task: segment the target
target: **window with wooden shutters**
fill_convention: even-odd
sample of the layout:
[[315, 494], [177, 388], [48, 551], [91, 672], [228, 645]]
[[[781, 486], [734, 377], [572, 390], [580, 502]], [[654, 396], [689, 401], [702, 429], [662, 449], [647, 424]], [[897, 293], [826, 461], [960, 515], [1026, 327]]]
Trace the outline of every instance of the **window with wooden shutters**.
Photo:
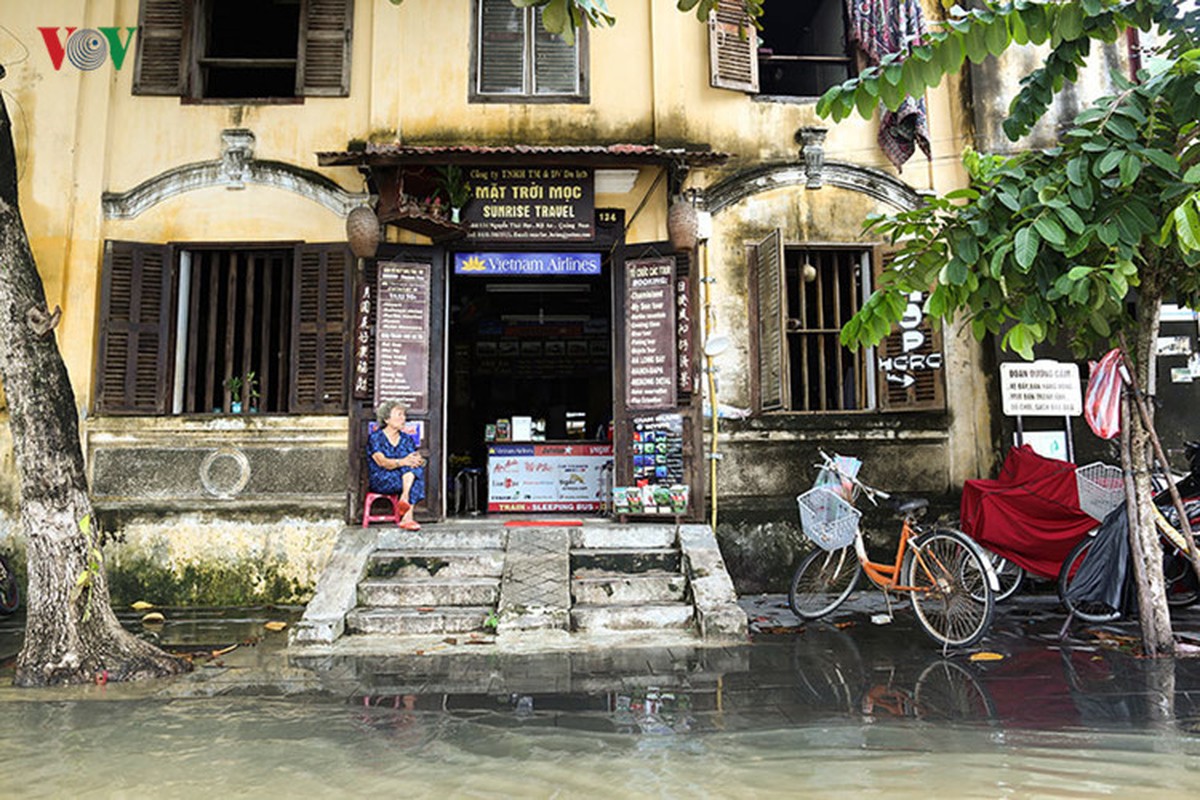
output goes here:
[[291, 373], [289, 360], [292, 312], [293, 248], [256, 248], [252, 249], [198, 248], [186, 252], [180, 263], [181, 281], [187, 280], [187, 303], [180, 308], [180, 329], [186, 331], [186, 342], [177, 357], [184, 360], [184, 385], [178, 410], [186, 413], [231, 412], [234, 408], [263, 413], [288, 412]]
[[290, 410], [294, 413], [343, 413], [347, 407], [348, 387], [350, 308], [349, 298], [355, 259], [344, 244], [300, 245], [297, 249], [293, 286], [292, 380]]
[[873, 409], [877, 406], [871, 351], [845, 348], [840, 341], [840, 330], [858, 310], [870, 290], [870, 253], [858, 248], [815, 248], [783, 247], [779, 230], [751, 249], [758, 361], [759, 409], [764, 411], [833, 412]]
[[721, 0], [709, 16], [709, 30], [711, 83], [712, 87], [754, 92], [759, 90], [757, 51], [757, 32], [742, 0]]
[[174, 296], [174, 271], [171, 250], [168, 246], [112, 241], [106, 243], [101, 288], [101, 303], [95, 393], [97, 410], [102, 413], [163, 414], [168, 411], [171, 383], [163, 377], [170, 374], [172, 308]]
[[135, 94], [177, 95], [198, 100], [258, 101], [269, 102], [309, 96], [348, 96], [353, 0], [241, 0], [237, 3], [220, 0], [142, 0], [134, 89]]
[[475, 71], [472, 99], [479, 101], [586, 101], [586, 29], [580, 27], [573, 43], [568, 44], [559, 35], [548, 32], [542, 25], [542, 8], [518, 8], [509, 0], [476, 0], [475, 37]]
[[709, 19], [711, 86], [774, 96], [817, 98], [829, 88], [856, 74], [856, 64], [846, 37], [847, 24], [844, 0], [820, 0], [765, 3], [759, 23], [762, 30], [756, 30], [742, 0], [721, 0]]
[[757, 324], [759, 408], [764, 411], [780, 410], [787, 404], [788, 383], [786, 379], [787, 360], [784, 333], [784, 303], [786, 297], [783, 284], [783, 254], [782, 231], [775, 230], [754, 248], [752, 269], [757, 309]]

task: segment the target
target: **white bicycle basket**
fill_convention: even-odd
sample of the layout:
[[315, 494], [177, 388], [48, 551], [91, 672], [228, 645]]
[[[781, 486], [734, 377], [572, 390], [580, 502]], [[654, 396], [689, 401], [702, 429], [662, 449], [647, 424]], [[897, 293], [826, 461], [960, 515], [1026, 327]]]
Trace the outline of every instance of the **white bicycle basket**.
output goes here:
[[1123, 474], [1121, 468], [1097, 462], [1076, 468], [1076, 477], [1080, 509], [1100, 522], [1125, 499], [1125, 490]]
[[828, 551], [836, 550], [850, 545], [854, 540], [862, 514], [836, 492], [825, 487], [815, 487], [798, 496], [797, 500], [802, 527], [805, 533], [814, 543]]

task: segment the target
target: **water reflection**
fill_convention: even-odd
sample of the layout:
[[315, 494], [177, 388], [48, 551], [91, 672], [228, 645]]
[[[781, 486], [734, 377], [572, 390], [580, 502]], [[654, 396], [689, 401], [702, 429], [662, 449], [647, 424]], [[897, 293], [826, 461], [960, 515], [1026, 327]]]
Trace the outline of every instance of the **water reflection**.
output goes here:
[[178, 680], [135, 688], [114, 686], [35, 692], [0, 687], [0, 762], [7, 767], [0, 796], [189, 796], [201, 792], [233, 796], [398, 794], [408, 797], [483, 796], [700, 796], [741, 797], [866, 794], [897, 796], [1159, 796], [1198, 788], [1200, 662], [1151, 662], [1098, 646], [1094, 637], [1063, 643], [1033, 626], [1002, 626], [987, 646], [1007, 656], [1001, 661], [972, 662], [964, 655], [943, 656], [914, 629], [812, 625], [743, 646], [718, 648], [649, 648], [519, 656], [473, 651], [385, 657], [286, 654], [262, 629], [263, 615], [234, 615], [228, 627], [210, 618], [162, 628], [160, 636], [168, 647], [258, 639]]

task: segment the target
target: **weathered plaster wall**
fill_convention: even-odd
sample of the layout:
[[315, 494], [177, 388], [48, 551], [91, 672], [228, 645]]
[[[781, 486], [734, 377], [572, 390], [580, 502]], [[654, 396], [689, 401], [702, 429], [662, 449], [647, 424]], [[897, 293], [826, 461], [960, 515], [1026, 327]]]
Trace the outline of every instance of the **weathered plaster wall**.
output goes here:
[[115, 539], [105, 545], [107, 571], [114, 605], [121, 607], [142, 599], [159, 605], [242, 605], [272, 603], [304, 603], [309, 599], [342, 525], [341, 519], [290, 516], [268, 522], [252, 518], [232, 519], [210, 514], [184, 514], [165, 520], [159, 517], [122, 517], [100, 514], [102, 526], [120, 527]]

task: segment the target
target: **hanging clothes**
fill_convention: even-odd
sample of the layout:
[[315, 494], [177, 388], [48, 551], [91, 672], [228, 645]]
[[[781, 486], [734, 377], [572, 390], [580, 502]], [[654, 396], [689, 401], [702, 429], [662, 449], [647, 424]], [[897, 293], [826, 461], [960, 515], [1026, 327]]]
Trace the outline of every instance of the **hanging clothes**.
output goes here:
[[[919, 0], [846, 0], [850, 26], [848, 36], [863, 51], [871, 65], [877, 65], [884, 56], [898, 52], [907, 52], [911, 46], [922, 42], [925, 31], [923, 16]], [[895, 111], [883, 109], [877, 138], [880, 148], [899, 171], [919, 146], [928, 159], [931, 155], [930, 138], [926, 106], [923, 98], [907, 97]]]

